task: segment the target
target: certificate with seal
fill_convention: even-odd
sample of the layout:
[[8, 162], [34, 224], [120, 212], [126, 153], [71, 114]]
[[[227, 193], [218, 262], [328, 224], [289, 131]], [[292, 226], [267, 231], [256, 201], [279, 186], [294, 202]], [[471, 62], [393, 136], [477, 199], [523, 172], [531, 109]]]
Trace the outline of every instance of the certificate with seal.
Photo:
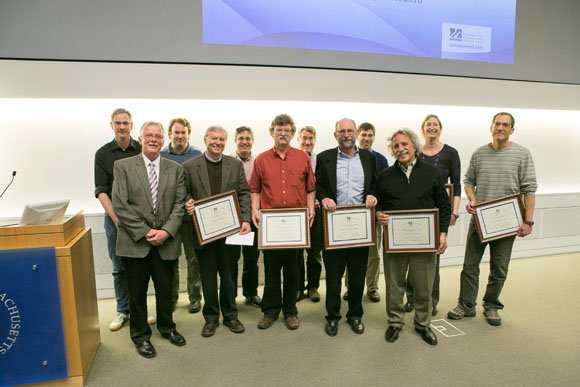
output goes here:
[[324, 243], [325, 250], [355, 247], [371, 246], [375, 244], [375, 233], [374, 208], [369, 209], [362, 205], [349, 205], [337, 206], [335, 211], [330, 212], [323, 209]]
[[454, 202], [454, 195], [453, 184], [445, 184], [445, 186], [447, 193], [448, 194], [451, 208], [451, 210], [453, 210]]
[[487, 242], [493, 240], [500, 239], [509, 236], [516, 235], [518, 230], [523, 222], [523, 207], [520, 193], [513, 195], [477, 204], [473, 207], [476, 211], [475, 220], [479, 235], [482, 242]]
[[309, 210], [306, 208], [284, 208], [280, 209], [260, 209], [261, 218], [259, 226], [258, 245], [258, 249], [293, 249], [310, 248]]
[[193, 217], [195, 230], [200, 246], [236, 233], [241, 229], [241, 214], [235, 189], [227, 192], [199, 200], [194, 201], [194, 212]]
[[435, 252], [439, 247], [439, 209], [409, 210], [385, 211], [384, 213], [389, 215], [389, 219], [388, 223], [385, 227], [385, 252], [389, 253], [406, 252]]

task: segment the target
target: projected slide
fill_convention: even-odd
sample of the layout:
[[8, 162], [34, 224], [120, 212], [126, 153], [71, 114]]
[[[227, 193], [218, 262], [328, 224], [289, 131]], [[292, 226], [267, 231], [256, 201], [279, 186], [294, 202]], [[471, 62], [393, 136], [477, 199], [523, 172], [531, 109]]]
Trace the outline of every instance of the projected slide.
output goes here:
[[516, 0], [292, 0], [203, 0], [203, 44], [294, 48], [408, 56], [509, 64], [513, 63]]

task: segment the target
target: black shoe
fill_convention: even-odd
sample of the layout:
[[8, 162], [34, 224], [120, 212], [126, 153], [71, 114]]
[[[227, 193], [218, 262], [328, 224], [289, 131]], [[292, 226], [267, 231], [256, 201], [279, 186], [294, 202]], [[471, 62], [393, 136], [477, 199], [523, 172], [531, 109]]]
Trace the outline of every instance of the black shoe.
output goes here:
[[411, 312], [414, 308], [414, 303], [411, 301], [409, 301], [404, 305], [404, 309], [406, 313]]
[[205, 337], [210, 337], [214, 335], [216, 330], [219, 325], [219, 321], [218, 320], [214, 321], [206, 322], [202, 330], [202, 336]]
[[348, 301], [349, 296], [348, 295], [348, 290], [344, 293], [343, 298], [343, 300]]
[[152, 358], [156, 356], [156, 352], [151, 342], [147, 341], [143, 341], [143, 342], [135, 344], [136, 347], [139, 354], [140, 355], [146, 358]]
[[377, 290], [373, 290], [369, 292], [367, 294], [370, 300], [371, 301], [375, 303], [381, 302], [380, 301], [380, 295], [378, 291]]
[[185, 339], [179, 332], [175, 331], [171, 331], [169, 332], [163, 333], [162, 336], [163, 337], [169, 340], [173, 345], [178, 346], [183, 346], [187, 343]]
[[188, 308], [189, 313], [198, 313], [201, 309], [201, 305], [200, 301], [195, 301], [191, 303], [190, 304]]
[[237, 318], [234, 320], [229, 321], [224, 319], [223, 324], [227, 327], [234, 333], [242, 333], [246, 330], [245, 329], [242, 323]]
[[392, 343], [396, 341], [399, 337], [399, 332], [400, 332], [402, 328], [394, 326], [389, 326], [385, 334], [386, 341], [390, 343]]
[[247, 297], [245, 299], [245, 303], [246, 305], [250, 305], [257, 308], [260, 308], [262, 304], [262, 299], [257, 295], [253, 295], [255, 296]]
[[333, 337], [337, 335], [338, 329], [338, 325], [336, 321], [328, 321], [326, 327], [325, 326], [325, 331], [327, 335]]
[[433, 306], [432, 311], [432, 316], [436, 316], [438, 312], [438, 310], [436, 306]]
[[348, 321], [350, 325], [353, 332], [357, 334], [363, 334], [365, 329], [365, 327], [361, 320], [359, 319], [354, 319]]
[[436, 336], [433, 332], [430, 327], [420, 327], [416, 326], [415, 329], [421, 336], [423, 340], [427, 343], [431, 345], [437, 345], [438, 340]]

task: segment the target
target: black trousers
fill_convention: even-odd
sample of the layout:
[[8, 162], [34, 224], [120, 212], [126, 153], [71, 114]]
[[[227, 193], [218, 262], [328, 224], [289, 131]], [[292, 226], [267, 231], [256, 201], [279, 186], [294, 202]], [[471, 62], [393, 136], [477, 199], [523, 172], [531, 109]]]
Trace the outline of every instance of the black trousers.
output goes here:
[[[300, 290], [304, 290], [313, 288], [316, 289], [319, 287], [322, 268], [322, 261], [321, 254], [323, 246], [323, 233], [322, 216], [320, 207], [315, 208], [315, 216], [313, 224], [310, 229], [311, 241], [311, 248], [306, 250], [307, 255], [306, 260], [306, 266], [305, 268], [303, 253], [299, 259], [299, 282]], [[305, 286], [305, 279], [307, 279], [307, 283]]]
[[[298, 289], [298, 259], [302, 253], [303, 249], [288, 249], [286, 250], [264, 250], [265, 284], [261, 309], [266, 317], [276, 318], [282, 309], [284, 317], [297, 316], [296, 297]], [[283, 271], [284, 280], [282, 292], [282, 284], [280, 274], [281, 270]]]
[[[229, 245], [225, 245], [225, 239], [221, 239], [204, 245], [202, 249], [196, 251], [199, 266], [202, 285], [202, 289], [205, 301], [202, 312], [206, 322], [218, 321], [220, 314], [220, 309], [225, 320], [233, 320], [237, 319], [238, 312], [235, 304], [234, 289], [232, 274], [233, 268], [240, 250], [239, 246]], [[218, 295], [218, 282], [217, 278], [218, 272], [220, 277], [219, 290], [219, 298]]]
[[177, 259], [171, 260], [162, 260], [156, 247], [152, 246], [147, 256], [143, 258], [122, 257], [127, 277], [130, 309], [130, 335], [133, 342], [138, 344], [151, 338], [151, 330], [147, 322], [147, 294], [149, 279], [153, 280], [155, 291], [157, 322], [158, 331], [163, 334], [175, 330], [175, 324], [172, 318], [173, 309], [172, 296], [172, 284], [174, 273], [174, 268], [177, 263]]
[[[252, 231], [254, 232], [254, 244], [251, 246], [242, 246], [241, 251], [243, 258], [242, 283], [242, 293], [244, 297], [252, 297], [257, 295], [259, 272], [258, 264], [259, 252], [257, 247], [258, 243], [257, 241], [258, 235], [257, 230], [251, 222]], [[234, 265], [232, 275], [234, 286], [234, 297], [237, 297], [238, 293], [238, 263], [240, 256], [239, 251]]]
[[348, 291], [349, 295], [348, 304], [349, 308], [346, 317], [350, 320], [361, 319], [363, 315], [362, 299], [364, 290], [366, 271], [368, 259], [368, 247], [358, 247], [354, 248], [349, 248], [333, 250], [327, 250], [323, 252], [323, 256], [326, 273], [326, 297], [327, 321], [339, 321], [342, 317], [340, 313], [341, 299], [341, 288], [342, 278], [346, 268], [348, 271]]

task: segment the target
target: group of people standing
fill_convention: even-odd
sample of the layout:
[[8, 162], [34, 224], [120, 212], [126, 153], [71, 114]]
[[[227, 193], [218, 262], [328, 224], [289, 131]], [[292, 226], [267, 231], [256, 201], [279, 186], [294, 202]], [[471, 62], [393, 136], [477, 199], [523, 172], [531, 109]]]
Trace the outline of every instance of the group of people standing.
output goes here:
[[[165, 132], [162, 123], [149, 121], [142, 124], [138, 142], [131, 138], [132, 116], [126, 109], [116, 109], [111, 116], [111, 125], [116, 137], [97, 151], [95, 158], [95, 194], [105, 210], [105, 227], [113, 270], [118, 315], [110, 324], [110, 330], [119, 330], [129, 319], [131, 337], [140, 355], [148, 358], [156, 356], [149, 326], [156, 320], [147, 313], [147, 287], [151, 278], [155, 288], [157, 326], [162, 336], [177, 346], [186, 345], [186, 339], [177, 332], [172, 316], [178, 297], [179, 283], [177, 261], [183, 245], [187, 262], [189, 313], [200, 312], [203, 293], [204, 338], [215, 334], [221, 313], [223, 324], [236, 334], [246, 330], [238, 318], [236, 303], [239, 258], [243, 256], [242, 291], [246, 304], [261, 308], [263, 314], [257, 328], [268, 329], [282, 315], [287, 328], [293, 330], [300, 326], [296, 302], [305, 297], [320, 302], [319, 285], [323, 261], [326, 274], [326, 335], [336, 336], [340, 319], [342, 279], [346, 271], [344, 299], [348, 301], [346, 318], [354, 334], [364, 333], [362, 300], [366, 281], [367, 295], [372, 302], [380, 302], [378, 284], [382, 229], [389, 221], [388, 210], [439, 209], [439, 249], [435, 252], [387, 253], [383, 254], [388, 322], [385, 338], [389, 342], [396, 342], [403, 327], [405, 312], [415, 310], [414, 327], [427, 344], [437, 345], [437, 337], [430, 327], [431, 317], [437, 314], [439, 295], [439, 256], [447, 249], [447, 230], [457, 221], [461, 192], [459, 155], [457, 151], [440, 140], [442, 125], [437, 115], [428, 115], [421, 125], [422, 145], [417, 134], [407, 129], [396, 130], [388, 139], [388, 148], [396, 161], [390, 168], [385, 157], [372, 149], [376, 130], [370, 122], [357, 125], [347, 117], [336, 122], [334, 133], [338, 146], [315, 155], [316, 131], [311, 125], [299, 129], [297, 140], [300, 150], [289, 145], [296, 134], [295, 122], [288, 114], [280, 114], [272, 120], [269, 130], [274, 146], [257, 156], [251, 152], [255, 133], [245, 125], [235, 130], [236, 151], [230, 156], [223, 154], [229, 133], [219, 125], [209, 126], [204, 135], [206, 150], [202, 151], [189, 144], [190, 123], [182, 118], [172, 119], [168, 128], [169, 145], [164, 147]], [[525, 206], [524, 223], [517, 232], [519, 236], [529, 235], [533, 224], [534, 194], [537, 188], [533, 163], [529, 150], [509, 141], [515, 122], [509, 113], [502, 112], [494, 116], [490, 129], [493, 141], [474, 152], [464, 180], [465, 191], [469, 200], [467, 211], [473, 214], [476, 203], [517, 193], [523, 194]], [[256, 238], [261, 219], [260, 210], [273, 208], [308, 208], [311, 243], [304, 263], [304, 249], [288, 248], [263, 251], [265, 276], [263, 299], [258, 294], [258, 251]], [[193, 230], [192, 216], [196, 201], [232, 190], [236, 191], [241, 213], [241, 234], [255, 231], [254, 245], [248, 246], [226, 245], [223, 238], [200, 246]], [[331, 212], [339, 206], [352, 204], [376, 209], [376, 245], [323, 250], [322, 209]], [[458, 306], [447, 314], [452, 319], [474, 316], [478, 288], [479, 266], [486, 243], [481, 243], [472, 219], [469, 230]], [[498, 298], [506, 277], [514, 236], [491, 242], [491, 273], [483, 305], [487, 322], [500, 326], [498, 310], [504, 308]], [[449, 180], [453, 186], [453, 199], [449, 198], [445, 185]]]

